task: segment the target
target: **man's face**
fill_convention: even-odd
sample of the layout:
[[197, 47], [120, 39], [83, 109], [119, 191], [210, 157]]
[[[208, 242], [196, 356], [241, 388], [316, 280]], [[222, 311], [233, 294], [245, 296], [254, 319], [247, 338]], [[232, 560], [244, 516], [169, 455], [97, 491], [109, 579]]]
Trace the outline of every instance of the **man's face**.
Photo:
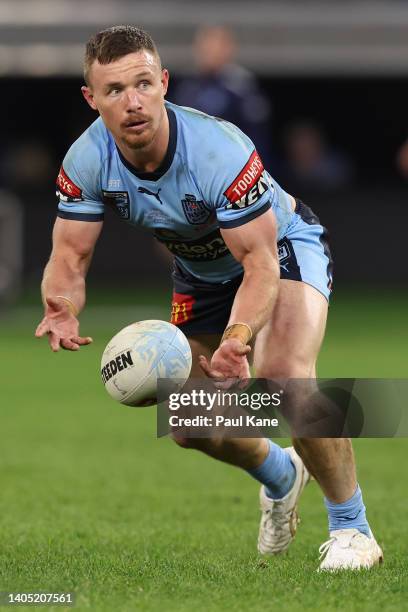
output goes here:
[[83, 96], [94, 110], [98, 110], [106, 126], [112, 133], [116, 142], [121, 143], [132, 149], [143, 149], [152, 143], [161, 125], [164, 114], [164, 97], [167, 91], [168, 83], [168, 71], [161, 69], [158, 57], [146, 50], [142, 50], [124, 56], [113, 62], [103, 65], [96, 61], [92, 64], [89, 74], [89, 87], [82, 87]]

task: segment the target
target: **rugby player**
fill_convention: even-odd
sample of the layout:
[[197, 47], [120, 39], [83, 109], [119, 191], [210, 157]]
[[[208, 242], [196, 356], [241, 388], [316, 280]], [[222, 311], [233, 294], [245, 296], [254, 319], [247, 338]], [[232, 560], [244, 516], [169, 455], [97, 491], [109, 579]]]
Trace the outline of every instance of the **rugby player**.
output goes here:
[[[177, 106], [165, 101], [170, 74], [163, 68], [154, 42], [147, 33], [133, 26], [115, 26], [94, 35], [86, 46], [83, 94], [88, 103], [100, 116], [68, 150], [57, 180], [59, 203], [53, 234], [53, 249], [41, 283], [45, 314], [35, 333], [38, 338], [47, 334], [51, 350], [65, 349], [75, 351], [93, 340], [80, 334], [78, 316], [85, 304], [85, 277], [102, 227], [104, 206], [112, 206], [123, 220], [146, 227], [175, 255], [173, 320], [188, 336], [193, 355], [192, 375], [243, 379], [250, 376], [247, 356], [253, 344], [254, 365], [258, 378], [315, 378], [317, 357], [324, 334], [331, 281], [331, 261], [322, 225], [308, 207], [284, 191], [264, 168], [253, 143], [234, 125], [188, 108]], [[312, 473], [323, 491], [328, 512], [330, 539], [321, 546], [321, 570], [369, 568], [381, 560], [383, 555], [370, 530], [360, 489], [357, 483], [351, 440], [343, 438], [295, 438], [292, 447], [283, 449], [269, 439], [174, 439], [181, 447], [196, 448], [214, 458], [242, 468], [261, 483], [261, 521], [257, 548], [262, 553], [277, 554], [287, 549], [297, 530], [297, 502]]]

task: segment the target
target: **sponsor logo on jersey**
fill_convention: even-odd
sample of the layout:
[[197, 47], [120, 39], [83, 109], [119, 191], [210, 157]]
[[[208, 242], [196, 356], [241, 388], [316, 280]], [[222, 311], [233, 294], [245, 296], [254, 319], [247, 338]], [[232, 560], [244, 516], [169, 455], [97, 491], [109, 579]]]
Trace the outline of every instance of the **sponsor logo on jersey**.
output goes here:
[[108, 191], [102, 190], [102, 200], [104, 204], [110, 206], [121, 218], [125, 220], [129, 220], [130, 216], [129, 195], [127, 191]]
[[179, 325], [188, 321], [193, 318], [193, 307], [195, 300], [192, 295], [174, 292], [173, 295], [172, 305], [171, 322], [172, 324]]
[[166, 242], [168, 240], [172, 240], [170, 241], [181, 239], [183, 239], [183, 236], [175, 231], [171, 229], [163, 228], [159, 228], [154, 230], [154, 234], [157, 239], [162, 242]]
[[226, 209], [242, 209], [248, 207], [257, 202], [264, 193], [268, 190], [269, 184], [267, 180], [263, 174], [256, 184], [239, 200], [237, 202], [228, 204], [226, 205]]
[[296, 280], [302, 280], [300, 271], [295, 252], [291, 243], [287, 238], [283, 238], [277, 243], [279, 266], [280, 264], [281, 278]]
[[281, 263], [290, 257], [290, 253], [288, 248], [286, 244], [282, 243], [283, 244], [278, 245], [278, 258], [280, 263]]
[[67, 202], [78, 202], [82, 200], [82, 191], [67, 175], [64, 170], [63, 166], [61, 166], [57, 179], [56, 186], [57, 187], [56, 194], [58, 198], [62, 201]]
[[114, 189], [115, 189], [119, 188], [121, 184], [121, 180], [119, 179], [109, 179], [108, 183], [108, 187]]
[[185, 199], [181, 200], [184, 213], [186, 217], [188, 222], [193, 225], [205, 223], [209, 218], [211, 214], [211, 209], [207, 206], [205, 202], [201, 200], [197, 200], [195, 196], [190, 194], [185, 194]]
[[254, 151], [245, 166], [233, 182], [227, 189], [224, 194], [230, 203], [225, 207], [231, 209], [241, 209], [251, 205], [257, 202], [264, 192], [268, 189], [269, 185], [265, 175], [263, 165], [258, 153]]
[[148, 212], [147, 212], [145, 216], [145, 220], [152, 223], [159, 224], [163, 223], [163, 224], [171, 222], [171, 220], [169, 216], [165, 214], [160, 210], [152, 210]]
[[173, 236], [173, 232], [164, 229], [157, 229], [154, 233], [155, 237], [167, 247], [172, 254], [181, 258], [192, 261], [210, 261], [222, 258], [230, 254], [230, 252], [222, 237], [218, 228], [216, 230], [197, 239], [191, 240], [180, 239]]
[[159, 188], [157, 192], [154, 192], [142, 186], [139, 186], [138, 188], [138, 192], [155, 197], [161, 205], [162, 204], [163, 204], [159, 194], [160, 194], [161, 188]]

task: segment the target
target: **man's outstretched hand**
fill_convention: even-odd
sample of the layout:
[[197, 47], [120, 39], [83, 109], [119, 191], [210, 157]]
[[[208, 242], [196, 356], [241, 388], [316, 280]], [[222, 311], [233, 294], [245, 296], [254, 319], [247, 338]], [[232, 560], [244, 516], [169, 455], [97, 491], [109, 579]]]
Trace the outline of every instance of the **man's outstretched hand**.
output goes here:
[[59, 351], [60, 347], [67, 350], [76, 351], [83, 345], [87, 345], [92, 342], [92, 338], [88, 337], [81, 337], [79, 334], [79, 321], [71, 311], [67, 302], [63, 299], [55, 297], [47, 297], [45, 315], [36, 330], [35, 335], [38, 338], [48, 335], [48, 339], [51, 349], [55, 352]]
[[204, 355], [199, 355], [199, 363], [201, 368], [206, 375], [216, 381], [216, 386], [221, 389], [227, 389], [238, 383], [238, 388], [246, 388], [250, 376], [250, 372], [247, 355], [251, 350], [250, 345], [245, 345], [239, 340], [235, 338], [231, 338], [224, 341], [214, 353], [210, 364]]

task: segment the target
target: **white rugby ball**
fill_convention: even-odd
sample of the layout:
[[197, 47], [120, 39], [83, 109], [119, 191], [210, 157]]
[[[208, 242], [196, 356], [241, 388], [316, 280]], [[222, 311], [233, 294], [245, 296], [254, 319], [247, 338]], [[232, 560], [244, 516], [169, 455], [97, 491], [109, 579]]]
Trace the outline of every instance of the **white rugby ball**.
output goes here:
[[157, 378], [178, 379], [174, 391], [181, 388], [189, 376], [191, 370], [192, 360], [191, 350], [187, 339], [180, 329], [170, 323], [159, 320], [146, 320], [129, 325], [116, 334], [108, 343], [103, 353], [101, 363], [101, 377], [107, 391], [112, 398], [123, 404], [142, 407], [157, 404]]

